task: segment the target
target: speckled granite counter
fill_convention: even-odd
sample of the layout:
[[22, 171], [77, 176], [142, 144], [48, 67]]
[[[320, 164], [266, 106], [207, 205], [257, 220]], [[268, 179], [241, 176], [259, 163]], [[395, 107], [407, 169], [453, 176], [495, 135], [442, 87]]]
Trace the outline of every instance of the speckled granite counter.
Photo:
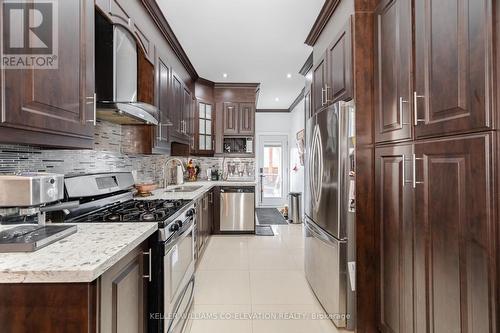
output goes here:
[[[53, 283], [76, 282], [92, 282], [155, 232], [158, 227], [157, 223], [144, 223], [106, 223], [78, 224], [78, 232], [35, 252], [29, 253], [0, 253], [0, 283]], [[15, 226], [0, 226], [0, 230], [6, 230]]]
[[[198, 198], [211, 189], [216, 186], [233, 186], [237, 187], [242, 186], [257, 186], [255, 181], [250, 182], [222, 181], [198, 181], [194, 182], [186, 182], [182, 185], [173, 185], [166, 188], [158, 189], [153, 192], [153, 196], [147, 197], [143, 200], [152, 200], [157, 199], [172, 200], [177, 199], [190, 200], [194, 200]], [[202, 186], [201, 188], [195, 191], [191, 192], [169, 192], [169, 190], [179, 186]]]

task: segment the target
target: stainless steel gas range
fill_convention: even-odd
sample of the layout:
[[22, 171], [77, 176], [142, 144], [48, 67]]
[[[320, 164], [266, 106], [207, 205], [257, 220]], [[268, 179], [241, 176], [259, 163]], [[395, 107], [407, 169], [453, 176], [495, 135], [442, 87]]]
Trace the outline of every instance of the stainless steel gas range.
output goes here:
[[133, 189], [134, 181], [131, 173], [107, 173], [101, 174], [85, 175], [65, 178], [65, 199], [69, 201], [79, 200], [80, 204], [77, 208], [65, 211], [65, 223], [116, 223], [139, 222], [158, 222], [159, 228], [156, 237], [151, 240], [149, 257], [150, 269], [147, 277], [149, 281], [148, 296], [148, 332], [177, 333], [183, 331], [192, 305], [194, 296], [195, 244], [194, 240], [196, 221], [196, 207], [194, 201], [180, 200], [142, 200], [133, 198]]

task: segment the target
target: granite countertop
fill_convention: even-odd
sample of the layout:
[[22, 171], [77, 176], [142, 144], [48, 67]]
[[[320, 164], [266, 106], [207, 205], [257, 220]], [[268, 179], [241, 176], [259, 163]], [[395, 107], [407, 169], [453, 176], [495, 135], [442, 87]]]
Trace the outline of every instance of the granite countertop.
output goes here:
[[[145, 240], [157, 230], [158, 223], [101, 223], [77, 224], [78, 232], [35, 252], [27, 253], [0, 253], [0, 283], [56, 283], [79, 282], [91, 282], [100, 276], [107, 270]], [[18, 225], [0, 225], [0, 231], [9, 229]]]
[[[211, 189], [216, 186], [256, 186], [256, 181], [197, 181], [195, 182], [186, 182], [182, 185], [171, 185], [166, 188], [161, 188], [154, 191], [152, 196], [141, 199], [148, 200], [162, 199], [165, 200], [195, 200]], [[202, 186], [201, 188], [195, 191], [191, 192], [169, 192], [169, 190], [180, 186]]]

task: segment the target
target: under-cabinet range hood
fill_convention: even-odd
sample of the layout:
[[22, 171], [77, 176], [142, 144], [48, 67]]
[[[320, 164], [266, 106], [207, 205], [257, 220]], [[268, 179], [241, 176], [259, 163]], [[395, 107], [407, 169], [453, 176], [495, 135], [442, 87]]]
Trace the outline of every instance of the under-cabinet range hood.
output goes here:
[[126, 27], [109, 22], [102, 14], [96, 12], [95, 23], [95, 58], [96, 112], [97, 118], [124, 125], [141, 124], [157, 125], [159, 117], [158, 108], [152, 105], [137, 101], [138, 72], [137, 44], [132, 34]]

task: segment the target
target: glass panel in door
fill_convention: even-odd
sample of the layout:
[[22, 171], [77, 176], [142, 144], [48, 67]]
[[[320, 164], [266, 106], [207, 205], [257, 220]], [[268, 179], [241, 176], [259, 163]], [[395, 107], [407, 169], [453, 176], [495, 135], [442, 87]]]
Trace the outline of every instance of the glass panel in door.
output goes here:
[[263, 182], [262, 180], [263, 194], [264, 198], [279, 198], [283, 196], [282, 179], [282, 146], [277, 146], [269, 145], [264, 147], [264, 153]]
[[260, 193], [259, 204], [262, 206], [270, 206], [281, 207], [286, 203], [287, 195], [287, 161], [288, 156], [287, 151], [288, 136], [261, 136], [259, 142], [259, 154], [258, 158], [259, 168], [259, 183]]

